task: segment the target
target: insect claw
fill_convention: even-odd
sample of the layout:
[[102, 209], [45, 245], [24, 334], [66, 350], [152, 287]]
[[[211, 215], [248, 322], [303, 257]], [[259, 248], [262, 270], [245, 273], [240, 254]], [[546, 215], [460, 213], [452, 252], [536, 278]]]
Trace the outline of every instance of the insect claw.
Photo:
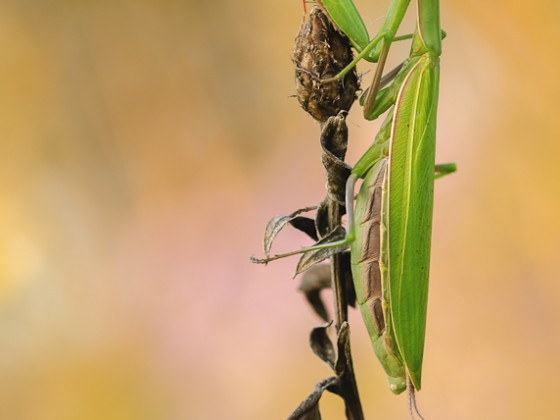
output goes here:
[[251, 256], [250, 259], [252, 263], [258, 264], [262, 264], [267, 265], [270, 260], [269, 258], [260, 259], [253, 256]]

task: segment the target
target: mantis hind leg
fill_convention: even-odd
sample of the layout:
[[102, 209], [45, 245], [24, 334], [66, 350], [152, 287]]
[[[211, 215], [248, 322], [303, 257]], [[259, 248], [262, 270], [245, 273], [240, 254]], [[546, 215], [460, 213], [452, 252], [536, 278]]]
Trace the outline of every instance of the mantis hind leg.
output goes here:
[[437, 164], [435, 165], [434, 178], [437, 179], [453, 173], [457, 171], [457, 167], [455, 163], [447, 163], [445, 164]]
[[[346, 184], [345, 201], [347, 216], [347, 228], [345, 238], [329, 242], [319, 243], [315, 245], [297, 250], [260, 259], [251, 256], [252, 262], [265, 264], [271, 261], [312, 251], [316, 251], [329, 249], [340, 248], [341, 251], [351, 244], [355, 240], [354, 219], [354, 194], [356, 182], [360, 177], [356, 174], [351, 174], [348, 179]], [[455, 163], [447, 163], [445, 164], [436, 164], [434, 170], [434, 179], [438, 179], [444, 176], [455, 172], [457, 168]]]
[[[348, 227], [344, 238], [340, 240], [336, 240], [322, 243], [320, 241], [315, 245], [286, 253], [273, 255], [262, 259], [251, 257], [251, 261], [255, 263], [266, 264], [271, 261], [295, 255], [302, 254], [309, 252], [322, 250], [335, 249], [331, 254], [342, 251], [354, 241], [355, 237], [354, 228], [353, 230], [354, 222], [353, 202], [354, 200], [354, 188], [358, 178], [356, 174], [351, 174], [348, 179], [346, 185], [345, 201], [347, 210]], [[342, 232], [345, 231], [340, 227], [339, 227]], [[335, 248], [341, 248], [338, 250]]]

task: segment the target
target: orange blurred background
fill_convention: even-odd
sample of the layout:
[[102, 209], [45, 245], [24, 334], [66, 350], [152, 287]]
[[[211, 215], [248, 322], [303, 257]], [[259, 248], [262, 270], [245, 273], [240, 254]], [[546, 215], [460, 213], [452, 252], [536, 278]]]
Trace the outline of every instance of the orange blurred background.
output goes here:
[[[294, 84], [290, 53], [302, 16], [301, 1], [245, 1], [38, 1], [4, 0], [0, 6], [0, 230], [0, 418], [13, 420], [162, 419], [284, 419], [330, 370], [308, 349], [308, 331], [319, 322], [296, 290], [298, 282], [292, 279], [295, 258], [264, 267], [250, 264], [249, 255], [260, 253], [262, 233], [268, 218], [319, 202], [324, 195], [324, 174], [320, 161], [319, 128], [292, 99]], [[559, 419], [560, 411], [557, 394], [560, 369], [560, 121], [556, 99], [560, 97], [558, 2], [469, 2], [443, 1], [441, 22], [448, 33], [443, 52], [437, 161], [456, 161], [460, 172], [437, 183], [428, 327], [422, 390], [418, 395], [421, 411], [429, 419]], [[352, 340], [358, 381], [366, 418], [403, 419], [408, 417], [406, 397], [391, 395], [357, 312], [351, 312]], [[373, 138], [378, 122], [364, 123], [357, 105], [348, 119], [351, 133], [348, 161], [354, 163]], [[388, 2], [356, 1], [372, 33], [380, 23]], [[286, 230], [277, 243], [277, 252], [309, 244], [303, 235]], [[342, 402], [328, 394], [321, 403], [324, 419], [342, 419]], [[392, 49], [392, 65], [406, 57], [406, 45]], [[412, 15], [403, 26], [412, 29]]]

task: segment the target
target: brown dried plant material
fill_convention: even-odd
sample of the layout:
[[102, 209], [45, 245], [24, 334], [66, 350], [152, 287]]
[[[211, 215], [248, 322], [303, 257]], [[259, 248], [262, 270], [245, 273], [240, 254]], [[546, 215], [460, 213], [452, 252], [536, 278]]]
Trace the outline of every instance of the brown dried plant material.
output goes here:
[[345, 200], [346, 183], [352, 168], [343, 161], [347, 150], [348, 132], [346, 121], [347, 111], [341, 111], [337, 116], [329, 118], [322, 128], [320, 140], [323, 151], [321, 159], [326, 171], [328, 199], [344, 206]]
[[337, 115], [341, 110], [348, 111], [355, 100], [359, 84], [355, 68], [346, 75], [342, 81], [321, 82], [324, 80], [334, 77], [352, 61], [353, 55], [348, 39], [335, 28], [321, 9], [315, 7], [309, 15], [308, 19], [304, 22], [296, 39], [293, 60], [296, 67], [296, 95], [302, 108], [314, 118], [320, 122], [325, 122], [329, 117]]

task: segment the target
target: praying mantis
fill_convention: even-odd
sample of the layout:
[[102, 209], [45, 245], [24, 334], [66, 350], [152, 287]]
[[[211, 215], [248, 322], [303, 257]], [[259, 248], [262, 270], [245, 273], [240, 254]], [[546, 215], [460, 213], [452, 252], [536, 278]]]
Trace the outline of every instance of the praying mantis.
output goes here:
[[[365, 119], [373, 119], [393, 106], [373, 145], [355, 165], [347, 184], [348, 231], [344, 242], [351, 245], [352, 270], [358, 302], [377, 356], [386, 372], [390, 388], [395, 394], [404, 391], [408, 379], [416, 390], [420, 389], [425, 336], [429, 274], [434, 178], [455, 171], [454, 164], [435, 166], [435, 137], [439, 82], [439, 57], [441, 53], [441, 32], [439, 14], [439, 0], [417, 0], [417, 22], [409, 58], [405, 61], [389, 86], [378, 92], [382, 71], [391, 44], [396, 38], [396, 33], [411, 0], [393, 0], [378, 34], [370, 42], [364, 24], [352, 1], [321, 0], [320, 4], [339, 28], [344, 32], [359, 53], [355, 61], [365, 58], [379, 63], [372, 84], [363, 101]], [[354, 184], [358, 178], [364, 179], [356, 204], [355, 215], [352, 214]]]
[[[439, 14], [439, 0], [416, 0], [417, 8], [416, 30], [413, 35], [397, 36], [397, 32], [411, 0], [391, 0], [385, 20], [376, 35], [370, 39], [363, 21], [352, 0], [316, 0], [318, 4], [359, 53], [349, 66], [331, 80], [322, 80], [323, 84], [340, 79], [362, 59], [378, 63], [372, 83], [361, 99], [365, 119], [371, 120], [390, 110], [373, 143], [352, 169], [346, 187], [347, 231], [344, 240], [314, 246], [261, 260], [263, 262], [297, 253], [310, 253], [327, 248], [350, 246], [352, 275], [358, 303], [376, 355], [385, 371], [391, 392], [398, 394], [408, 388], [411, 392], [421, 389], [426, 322], [430, 259], [434, 180], [455, 171], [455, 164], [435, 165], [435, 145], [442, 35]], [[404, 39], [413, 39], [409, 57], [397, 69], [382, 77], [384, 66], [392, 43]], [[358, 178], [363, 180], [358, 196], [354, 198], [354, 188]]]

